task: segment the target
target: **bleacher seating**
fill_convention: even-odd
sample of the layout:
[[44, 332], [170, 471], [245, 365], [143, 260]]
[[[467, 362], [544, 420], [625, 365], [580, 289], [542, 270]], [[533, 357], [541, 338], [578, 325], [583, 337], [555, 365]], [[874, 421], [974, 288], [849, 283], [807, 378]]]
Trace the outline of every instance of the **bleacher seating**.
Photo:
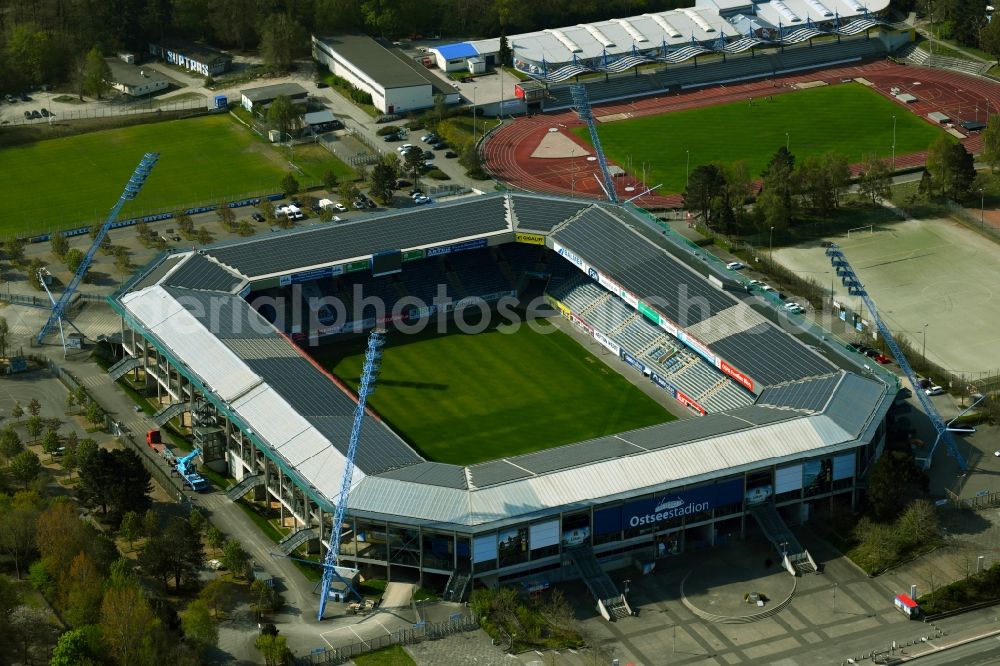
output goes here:
[[[807, 43], [787, 47], [782, 51], [771, 46], [767, 49], [727, 56], [724, 61], [720, 58], [704, 59], [695, 66], [693, 61], [643, 72], [637, 76], [633, 73], [614, 76], [607, 80], [595, 79], [584, 82], [591, 102], [604, 101], [655, 93], [670, 87], [693, 87], [728, 81], [747, 80], [836, 63], [847, 62], [885, 54], [885, 47], [880, 39], [860, 36], [843, 38], [840, 42], [819, 42], [811, 46]], [[544, 104], [546, 110], [570, 108], [573, 104], [568, 85], [561, 84], [549, 87]]]
[[493, 261], [488, 261], [488, 255], [480, 252], [466, 252], [454, 254], [449, 256], [452, 267], [468, 294], [473, 295], [485, 295], [509, 290], [514, 287], [507, 280], [497, 264]]
[[708, 411], [719, 411], [752, 404], [753, 397], [700, 357], [639, 314], [624, 302], [580, 272], [555, 285], [550, 281], [549, 293], [569, 307], [590, 325], [610, 338], [634, 356], [642, 358], [645, 363], [700, 404]]

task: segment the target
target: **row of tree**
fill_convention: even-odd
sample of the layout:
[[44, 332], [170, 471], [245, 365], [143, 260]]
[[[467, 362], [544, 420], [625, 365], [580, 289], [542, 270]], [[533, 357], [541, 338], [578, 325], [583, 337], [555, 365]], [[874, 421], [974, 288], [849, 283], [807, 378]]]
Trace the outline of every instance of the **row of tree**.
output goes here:
[[[773, 155], [757, 180], [752, 179], [744, 162], [700, 165], [692, 170], [683, 196], [685, 209], [698, 212], [707, 226], [716, 231], [727, 234], [741, 234], [770, 230], [786, 230], [796, 222], [809, 217], [827, 217], [840, 206], [852, 178], [847, 156], [834, 152], [809, 156], [797, 163], [795, 156], [782, 146]], [[942, 135], [930, 146], [920, 190], [927, 197], [945, 196], [960, 201], [972, 188], [976, 178], [973, 157], [962, 144]], [[890, 196], [892, 169], [889, 162], [867, 154], [856, 178], [859, 194], [876, 205]], [[997, 133], [995, 161], [1000, 163], [1000, 123], [993, 121]]]

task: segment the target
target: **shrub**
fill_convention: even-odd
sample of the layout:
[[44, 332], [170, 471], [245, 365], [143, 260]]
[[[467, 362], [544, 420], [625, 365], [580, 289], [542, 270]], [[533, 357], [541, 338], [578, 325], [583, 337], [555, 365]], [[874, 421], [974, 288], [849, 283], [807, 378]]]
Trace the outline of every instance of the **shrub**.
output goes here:
[[450, 180], [450, 176], [449, 176], [438, 168], [434, 168], [427, 172], [425, 175], [429, 178], [436, 180]]
[[378, 129], [376, 133], [379, 136], [386, 136], [392, 134], [398, 134], [400, 127], [392, 125], [387, 125]]

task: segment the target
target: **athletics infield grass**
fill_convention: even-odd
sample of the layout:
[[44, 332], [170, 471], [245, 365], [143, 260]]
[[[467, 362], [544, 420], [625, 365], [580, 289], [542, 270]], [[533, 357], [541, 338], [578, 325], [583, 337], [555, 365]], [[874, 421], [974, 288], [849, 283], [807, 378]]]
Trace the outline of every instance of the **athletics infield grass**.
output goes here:
[[[117, 200], [131, 174], [145, 152], [160, 152], [160, 158], [136, 200], [127, 203], [121, 214], [122, 219], [161, 210], [174, 210], [198, 204], [214, 203], [253, 193], [280, 191], [280, 179], [291, 170], [285, 157], [226, 114], [146, 124], [42, 141], [0, 150], [3, 177], [0, 181], [0, 198], [7, 202], [7, 213], [0, 222], [0, 237], [82, 227], [94, 220], [101, 221]], [[328, 165], [308, 164], [308, 175], [295, 174], [302, 182], [319, 179], [324, 167], [332, 168], [341, 178], [353, 177], [353, 170], [331, 156]]]
[[[631, 160], [632, 175], [640, 177], [645, 162], [646, 182], [650, 186], [662, 183], [661, 193], [682, 192], [685, 187], [689, 153], [691, 170], [702, 164], [745, 162], [752, 177], [757, 177], [778, 148], [787, 144], [791, 152], [798, 158], [835, 151], [846, 155], [851, 163], [861, 162], [865, 154], [876, 153], [879, 158], [890, 159], [893, 142], [893, 116], [896, 115], [896, 156], [924, 150], [943, 132], [907, 110], [860, 84], [851, 83], [820, 87], [767, 97], [757, 97], [739, 102], [598, 124], [601, 143], [609, 159], [625, 169]], [[586, 126], [571, 130], [579, 137], [590, 142]]]
[[[672, 420], [667, 411], [561, 331], [543, 321], [544, 334], [523, 325], [514, 334], [493, 330], [470, 336], [453, 330], [447, 334], [389, 335], [377, 387], [368, 404], [423, 455], [433, 461], [463, 465], [530, 452]], [[363, 361], [363, 340], [320, 349], [315, 355], [318, 361], [356, 390]]]

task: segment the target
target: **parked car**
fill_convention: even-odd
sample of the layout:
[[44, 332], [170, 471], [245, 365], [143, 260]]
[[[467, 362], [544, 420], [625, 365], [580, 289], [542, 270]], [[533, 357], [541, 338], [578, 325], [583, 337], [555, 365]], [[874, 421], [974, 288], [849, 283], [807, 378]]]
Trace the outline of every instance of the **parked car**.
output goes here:
[[786, 311], [792, 314], [802, 314], [806, 311], [802, 306], [797, 303], [793, 302], [786, 302], [783, 307]]
[[448, 158], [457, 158], [458, 154], [451, 150], [450, 150], [445, 153], [445, 157]]
[[413, 147], [413, 144], [407, 143], [397, 147], [397, 151], [401, 154], [405, 154], [409, 149]]
[[434, 159], [435, 156], [433, 152], [429, 151], [424, 151], [422, 154], [423, 159], [426, 160], [430, 160]]
[[420, 140], [426, 143], [429, 142], [438, 140], [440, 138], [434, 133], [429, 133], [420, 137]]
[[746, 267], [741, 262], [737, 261], [733, 261], [726, 264], [727, 269], [736, 271], [741, 270]]
[[46, 108], [42, 108], [40, 111], [42, 117], [48, 118], [51, 114], [50, 113]]
[[423, 193], [420, 189], [414, 188], [409, 192], [409, 196], [412, 198], [423, 195]]
[[387, 143], [394, 142], [401, 140], [400, 135], [396, 134], [388, 134], [383, 137], [383, 141]]
[[31, 111], [31, 118], [34, 119], [40, 119], [43, 117], [42, 116], [38, 110], [35, 110]]
[[26, 102], [32, 101], [32, 98], [25, 92], [21, 92], [20, 97], [21, 101]]
[[24, 110], [24, 115], [25, 119], [31, 119], [31, 112], [26, 110], [25, 112]]
[[365, 202], [359, 199], [354, 201], [353, 204], [354, 209], [361, 210], [365, 208], [366, 206]]
[[923, 390], [925, 390], [926, 395], [930, 396], [934, 396], [939, 395], [944, 393], [944, 389], [940, 386], [936, 385], [933, 385]]
[[254, 212], [251, 216], [254, 221], [259, 222], [264, 222], [265, 218], [263, 214], [258, 212]]
[[402, 179], [398, 179], [396, 185], [397, 189], [401, 189], [413, 186], [412, 182]]
[[889, 364], [892, 359], [888, 356], [880, 353], [873, 357], [876, 362], [880, 364]]
[[346, 212], [348, 211], [347, 207], [343, 204], [339, 202], [334, 202], [333, 207], [336, 211], [341, 212]]
[[322, 81], [318, 81], [316, 84], [317, 88], [322, 89], [328, 88], [329, 86], [326, 82]]
[[431, 202], [430, 198], [423, 195], [417, 195], [413, 197], [414, 204], [421, 205], [426, 204]]
[[377, 208], [377, 204], [371, 199], [366, 197], [365, 202], [366, 204], [369, 209], [373, 209]]
[[5, 100], [9, 103], [15, 103], [17, 102], [17, 98], [10, 94], [6, 94], [5, 96]]

